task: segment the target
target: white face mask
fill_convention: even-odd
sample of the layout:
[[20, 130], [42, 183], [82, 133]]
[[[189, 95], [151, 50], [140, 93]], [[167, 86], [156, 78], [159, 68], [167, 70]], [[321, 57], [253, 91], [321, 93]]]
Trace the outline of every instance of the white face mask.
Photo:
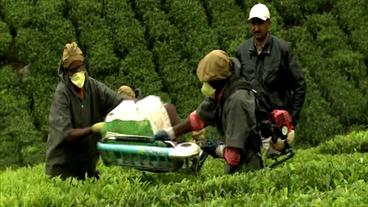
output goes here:
[[83, 88], [85, 80], [85, 71], [81, 71], [74, 73], [70, 78], [71, 82], [76, 86], [79, 88]]

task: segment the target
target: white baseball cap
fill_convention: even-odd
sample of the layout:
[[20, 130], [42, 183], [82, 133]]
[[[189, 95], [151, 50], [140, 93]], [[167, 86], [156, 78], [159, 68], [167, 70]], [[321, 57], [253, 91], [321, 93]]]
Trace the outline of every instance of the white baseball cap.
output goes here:
[[259, 3], [255, 5], [250, 9], [248, 21], [252, 19], [253, 18], [258, 18], [263, 20], [264, 21], [268, 19], [270, 19], [270, 13], [266, 5]]

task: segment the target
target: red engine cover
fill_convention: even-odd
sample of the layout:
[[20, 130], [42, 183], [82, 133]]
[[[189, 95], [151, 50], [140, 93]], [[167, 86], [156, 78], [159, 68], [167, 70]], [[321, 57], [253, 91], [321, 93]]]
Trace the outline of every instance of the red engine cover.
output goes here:
[[269, 120], [274, 124], [281, 130], [284, 135], [287, 135], [285, 134], [284, 133], [284, 129], [281, 129], [285, 126], [287, 127], [287, 131], [286, 133], [294, 129], [294, 127], [292, 123], [292, 118], [290, 114], [285, 110], [280, 110], [276, 109], [275, 111], [274, 109], [270, 115]]

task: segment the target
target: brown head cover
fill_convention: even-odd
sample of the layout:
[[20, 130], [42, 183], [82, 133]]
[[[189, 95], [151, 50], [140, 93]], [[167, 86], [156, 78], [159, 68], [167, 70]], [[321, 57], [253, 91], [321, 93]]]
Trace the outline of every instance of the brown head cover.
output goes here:
[[200, 81], [203, 82], [213, 81], [225, 79], [229, 77], [230, 75], [230, 59], [226, 52], [221, 50], [213, 50], [204, 57], [199, 63], [197, 69], [197, 76]]
[[64, 68], [69, 68], [70, 66], [77, 67], [76, 64], [78, 65], [83, 64], [84, 60], [83, 52], [81, 50], [75, 42], [71, 42], [73, 43], [67, 43], [65, 46], [63, 51], [62, 62]]
[[132, 88], [126, 85], [122, 85], [118, 90], [117, 92], [119, 96], [120, 96], [126, 99], [132, 99], [136, 98], [136, 95]]

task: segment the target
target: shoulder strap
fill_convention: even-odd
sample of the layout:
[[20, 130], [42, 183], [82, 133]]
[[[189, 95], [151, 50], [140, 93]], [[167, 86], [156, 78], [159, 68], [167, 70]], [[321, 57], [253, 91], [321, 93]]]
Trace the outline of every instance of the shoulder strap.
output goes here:
[[251, 90], [251, 86], [250, 83], [243, 78], [240, 73], [241, 71], [241, 66], [240, 62], [237, 58], [233, 57], [231, 57], [232, 69], [232, 73], [227, 82], [225, 86], [223, 98], [226, 99], [237, 90], [242, 89], [247, 90]]
[[233, 73], [234, 73], [236, 77], [240, 77], [241, 71], [241, 64], [239, 60], [238, 59], [234, 57], [230, 57], [232, 63], [233, 69]]

